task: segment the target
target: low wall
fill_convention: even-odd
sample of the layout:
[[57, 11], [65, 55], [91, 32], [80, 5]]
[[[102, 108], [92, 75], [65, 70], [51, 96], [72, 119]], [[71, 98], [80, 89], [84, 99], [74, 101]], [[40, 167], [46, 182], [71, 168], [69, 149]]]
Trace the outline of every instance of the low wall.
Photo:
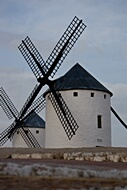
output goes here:
[[11, 158], [16, 159], [58, 159], [71, 160], [75, 160], [94, 161], [103, 162], [101, 161], [110, 162], [127, 162], [127, 155], [124, 153], [119, 153], [103, 152], [92, 153], [78, 152], [73, 152], [69, 153], [64, 152], [66, 153], [39, 153], [23, 154], [12, 154]]
[[109, 147], [103, 148], [98, 147], [96, 148], [82, 148], [58, 149], [42, 149], [16, 148], [1, 148], [0, 151], [0, 158], [4, 158], [21, 159], [55, 159], [74, 160], [95, 161], [102, 162], [127, 162], [127, 148], [107, 148]]

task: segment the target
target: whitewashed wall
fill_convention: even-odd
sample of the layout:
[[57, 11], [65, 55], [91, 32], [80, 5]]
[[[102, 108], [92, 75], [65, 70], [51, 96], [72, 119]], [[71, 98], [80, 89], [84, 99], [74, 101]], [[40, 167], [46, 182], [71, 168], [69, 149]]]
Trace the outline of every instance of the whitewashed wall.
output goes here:
[[[55, 148], [76, 147], [86, 147], [107, 146], [111, 146], [111, 121], [110, 100], [110, 94], [108, 93], [103, 92], [99, 91], [83, 90], [71, 90], [67, 91], [62, 91], [61, 93], [69, 108], [77, 122], [79, 126], [75, 136], [73, 136], [71, 140], [69, 140], [63, 128], [49, 99], [48, 98], [48, 93], [46, 96], [46, 118], [45, 139], [45, 148]], [[102, 129], [98, 128], [97, 123], [97, 115], [102, 115]], [[78, 97], [73, 97], [73, 92], [78, 92]], [[94, 93], [94, 97], [91, 97], [91, 92]], [[104, 99], [104, 95], [106, 95], [106, 99]]]
[[[42, 148], [46, 147], [45, 146], [45, 129], [43, 128], [29, 128], [32, 133], [35, 137]], [[17, 134], [17, 131], [14, 135], [12, 142], [12, 147], [28, 147], [24, 140], [20, 134], [21, 133]], [[37, 135], [36, 130], [39, 130], [39, 132]], [[27, 131], [27, 128], [23, 128], [26, 129]]]

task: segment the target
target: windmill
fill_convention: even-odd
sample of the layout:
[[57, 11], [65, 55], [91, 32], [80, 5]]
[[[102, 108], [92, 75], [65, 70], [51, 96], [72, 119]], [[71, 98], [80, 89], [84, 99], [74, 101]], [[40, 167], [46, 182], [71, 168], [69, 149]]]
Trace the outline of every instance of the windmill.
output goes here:
[[[35, 116], [34, 112], [39, 113], [45, 106], [45, 100], [42, 95], [35, 101], [33, 103], [25, 112], [24, 111], [31, 98], [32, 94], [33, 96], [34, 91], [31, 93], [25, 104], [20, 112], [18, 112], [16, 108], [3, 88], [1, 86], [0, 91], [0, 105], [5, 113], [9, 119], [15, 118], [15, 121], [6, 129], [1, 133], [0, 140], [0, 144], [1, 146], [6, 143], [6, 142], [8, 139], [12, 139], [17, 130], [18, 130], [20, 134], [29, 148], [30, 147], [40, 148], [40, 144], [38, 142], [35, 137], [27, 127], [27, 134], [25, 128], [25, 124], [24, 126], [26, 119], [31, 118]], [[25, 113], [23, 114], [22, 114], [23, 112]]]
[[80, 20], [75, 16], [74, 18], [60, 39], [48, 58], [46, 62], [43, 59], [34, 45], [31, 41], [29, 37], [26, 37], [22, 42], [18, 48], [24, 57], [28, 64], [32, 70], [39, 84], [37, 86], [33, 95], [33, 97], [30, 102], [31, 103], [36, 96], [44, 85], [48, 85], [52, 93], [49, 97], [51, 101], [59, 119], [69, 139], [71, 139], [76, 132], [79, 126], [71, 113], [67, 105], [59, 92], [55, 90], [53, 81], [50, 80], [49, 77], [53, 77], [59, 68], [65, 58], [75, 43], [82, 33], [86, 27], [86, 25]]
[[76, 63], [68, 72], [54, 81], [55, 90], [60, 92], [66, 103], [76, 119], [80, 127], [73, 138], [69, 141], [64, 133], [64, 132], [60, 126], [60, 123], [58, 119], [51, 103], [49, 99], [51, 92], [49, 88], [44, 94], [46, 101], [46, 117], [45, 140], [45, 148], [73, 148], [84, 147], [107, 146], [111, 146], [111, 110], [119, 120], [123, 124], [126, 129], [127, 127], [126, 125], [111, 106], [110, 102], [110, 98], [114, 95], [102, 84], [78, 63]]

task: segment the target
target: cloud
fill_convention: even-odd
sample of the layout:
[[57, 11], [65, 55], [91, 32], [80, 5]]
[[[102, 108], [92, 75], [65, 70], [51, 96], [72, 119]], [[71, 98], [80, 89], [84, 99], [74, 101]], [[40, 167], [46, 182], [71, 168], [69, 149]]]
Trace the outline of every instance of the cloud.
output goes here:
[[[55, 77], [59, 77], [69, 70], [76, 62], [78, 62], [98, 79], [106, 85], [113, 92], [112, 103], [113, 107], [126, 122], [126, 99], [127, 95], [126, 78], [127, 63], [126, 65], [127, 55], [126, 57], [127, 47], [126, 40], [127, 28], [126, 24], [127, 16], [126, 8], [127, 2], [126, 0], [108, 0], [104, 1], [96, 0], [60, 0], [62, 1], [56, 0], [24, 0], [20, 1], [14, 0], [1, 1], [0, 12], [0, 86], [3, 86], [11, 98], [18, 109], [20, 109], [36, 83], [36, 80], [23, 57], [19, 52], [18, 47], [22, 40], [28, 35], [37, 48], [44, 59], [46, 60], [54, 47], [65, 30], [75, 15], [82, 19], [87, 26], [84, 32], [61, 66]], [[114, 122], [116, 126], [120, 126], [114, 117]], [[119, 127], [114, 133], [119, 134]], [[119, 138], [118, 142], [123, 143]], [[112, 139], [116, 139], [114, 135]], [[4, 122], [3, 118], [1, 124]], [[125, 131], [120, 133], [125, 133]], [[126, 145], [126, 140], [124, 142]]]
[[12, 99], [15, 105], [17, 105], [17, 109], [21, 108], [26, 100], [29, 94], [30, 94], [36, 83], [36, 81], [31, 73], [24, 72], [24, 73], [18, 70], [13, 68], [12, 69], [8, 68], [10, 69], [2, 69], [0, 70], [0, 74], [1, 88], [2, 86], [11, 98], [12, 96]]
[[[107, 83], [105, 85], [112, 93], [113, 91], [113, 97], [111, 99], [111, 105], [115, 110], [117, 113], [126, 124], [127, 124], [127, 106], [126, 108], [127, 102], [127, 84], [119, 83], [115, 84], [111, 84]], [[125, 146], [126, 148], [127, 144], [127, 143], [125, 139], [127, 139], [127, 129], [125, 129], [122, 125], [117, 119], [114, 115], [113, 113], [111, 114], [112, 118], [112, 146], [118, 146], [120, 147]]]
[[126, 105], [127, 101], [127, 84], [118, 83], [116, 84], [107, 84], [108, 88], [111, 89], [112, 93], [113, 91], [112, 104], [112, 105], [117, 112], [117, 109], [120, 115], [127, 124], [127, 109]]
[[16, 51], [18, 46], [21, 42], [22, 41], [18, 39], [22, 39], [22, 35], [15, 34], [6, 32], [0, 32], [0, 44], [1, 48], [5, 47], [9, 49], [10, 52], [13, 48], [14, 51]]

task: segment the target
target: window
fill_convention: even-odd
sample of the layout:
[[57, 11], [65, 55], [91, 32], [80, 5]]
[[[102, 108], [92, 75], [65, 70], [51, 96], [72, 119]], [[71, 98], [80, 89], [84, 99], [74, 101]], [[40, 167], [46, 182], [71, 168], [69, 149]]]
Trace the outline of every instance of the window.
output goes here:
[[73, 92], [73, 96], [76, 97], [78, 96], [78, 92]]
[[17, 131], [17, 134], [19, 134], [19, 131]]
[[94, 93], [91, 93], [91, 97], [94, 97]]
[[102, 142], [102, 139], [97, 139], [97, 142]]
[[102, 128], [102, 117], [103, 116], [99, 115], [97, 117], [97, 124], [98, 128]]
[[39, 130], [36, 130], [36, 134], [39, 134]]
[[106, 99], [106, 94], [104, 94], [104, 99]]

